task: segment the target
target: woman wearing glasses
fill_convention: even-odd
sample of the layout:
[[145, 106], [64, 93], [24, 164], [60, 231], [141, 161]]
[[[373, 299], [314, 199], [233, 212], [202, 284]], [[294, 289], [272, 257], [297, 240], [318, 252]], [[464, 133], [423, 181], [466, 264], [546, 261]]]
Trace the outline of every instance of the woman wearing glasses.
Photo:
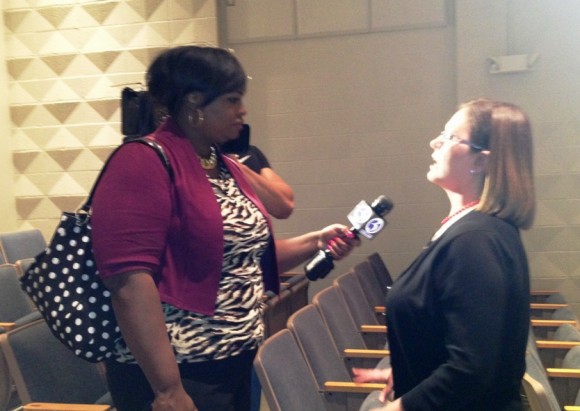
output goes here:
[[511, 104], [479, 99], [463, 104], [446, 124], [444, 132], [430, 142], [433, 162], [427, 174], [428, 180], [442, 188], [449, 198], [450, 210], [431, 240], [416, 259], [399, 277], [392, 287], [386, 300], [388, 333], [392, 369], [382, 370], [355, 369], [355, 380], [360, 381], [387, 381], [389, 387], [381, 393], [381, 402], [394, 393], [394, 398], [379, 409], [391, 411], [446, 410], [487, 410], [502, 411], [521, 410], [520, 385], [525, 369], [525, 352], [529, 326], [529, 278], [527, 258], [518, 230], [530, 228], [535, 209], [532, 167], [532, 139], [529, 119], [519, 108]]

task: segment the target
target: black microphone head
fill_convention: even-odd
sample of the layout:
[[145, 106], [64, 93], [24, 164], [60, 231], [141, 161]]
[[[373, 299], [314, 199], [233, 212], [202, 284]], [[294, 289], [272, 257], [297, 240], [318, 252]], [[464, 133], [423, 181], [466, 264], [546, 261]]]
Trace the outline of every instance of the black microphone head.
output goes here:
[[390, 212], [394, 206], [393, 202], [385, 196], [381, 195], [381, 196], [377, 197], [371, 205], [371, 207], [376, 214], [380, 216], [382, 216]]

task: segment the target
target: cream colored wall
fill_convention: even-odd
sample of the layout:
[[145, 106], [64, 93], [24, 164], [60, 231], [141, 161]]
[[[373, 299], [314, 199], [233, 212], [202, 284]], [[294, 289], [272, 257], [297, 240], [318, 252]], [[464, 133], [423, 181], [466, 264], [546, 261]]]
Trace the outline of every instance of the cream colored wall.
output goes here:
[[[12, 151], [10, 141], [10, 137], [9, 102], [8, 85], [7, 74], [5, 64], [5, 43], [0, 41], [0, 95], [5, 97], [0, 99], [0, 148], [0, 174], [2, 177], [0, 180], [0, 193], [4, 193], [0, 197], [0, 208], [2, 216], [0, 219], [0, 232], [12, 231], [16, 229], [16, 214], [14, 197], [12, 194], [14, 191], [14, 169], [12, 161]], [[0, 34], [4, 39], [4, 22], [3, 17], [0, 13]]]
[[[530, 255], [534, 286], [560, 289], [578, 309], [580, 265], [580, 166], [579, 63], [578, 47], [580, 12], [575, 0], [554, 0], [549, 2], [468, 0], [409, 0], [397, 3], [381, 0], [236, 0], [233, 7], [216, 8], [215, 0], [117, 1], [60, 1], [56, 5], [4, 0], [6, 70], [0, 76], [0, 87], [8, 82], [12, 128], [0, 137], [3, 176], [14, 174], [15, 188], [8, 177], [2, 180], [3, 192], [15, 194], [1, 199], [5, 227], [38, 227], [50, 235], [61, 210], [73, 208], [81, 202], [107, 153], [119, 140], [118, 92], [112, 84], [139, 81], [153, 54], [161, 47], [190, 42], [217, 43], [218, 12], [222, 44], [233, 47], [252, 78], [247, 99], [254, 141], [265, 150], [277, 171], [295, 187], [297, 208], [290, 220], [276, 222], [277, 235], [288, 236], [338, 221], [346, 223], [346, 214], [359, 201], [385, 193], [396, 203], [385, 231], [373, 242], [365, 241], [352, 257], [338, 264], [333, 276], [348, 268], [372, 251], [380, 251], [395, 276], [406, 266], [432, 233], [447, 208], [445, 196], [424, 180], [429, 161], [428, 140], [438, 133], [458, 101], [481, 95], [513, 101], [529, 111], [536, 133], [536, 164], [539, 205], [536, 227], [523, 235]], [[490, 75], [486, 57], [522, 53], [541, 53], [533, 72]], [[313, 290], [329, 284], [329, 279], [313, 284]], [[14, 201], [19, 214], [9, 218]]]
[[12, 226], [18, 229], [40, 228], [47, 238], [51, 236], [62, 211], [74, 211], [84, 200], [101, 166], [113, 147], [121, 143], [119, 98], [123, 85], [144, 82], [144, 72], [154, 56], [165, 47], [192, 43], [217, 44], [217, 25], [215, 0], [166, 0], [159, 2], [140, 0], [89, 1], [81, 0], [37, 1], [3, 0], [6, 69], [2, 75], [7, 76], [11, 129], [2, 136], [7, 140], [2, 153], [13, 167], [15, 186], [5, 192], [15, 193], [8, 200], [15, 202], [17, 215], [11, 217]]
[[[535, 227], [523, 235], [529, 254], [534, 287], [553, 288], [562, 291], [580, 313], [580, 110], [580, 83], [573, 77], [579, 73], [580, 8], [574, 0], [560, 0], [548, 2], [468, 0], [427, 2], [410, 0], [393, 7], [393, 2], [374, 0], [370, 2], [321, 0], [316, 1], [237, 0], [235, 6], [222, 9], [225, 26], [219, 25], [224, 37], [240, 58], [252, 79], [247, 100], [254, 141], [264, 148], [277, 171], [295, 188], [297, 209], [289, 221], [275, 222], [278, 234], [284, 236], [309, 230], [335, 221], [346, 222], [346, 214], [361, 199], [371, 200], [383, 192], [396, 202], [386, 230], [372, 242], [367, 241], [346, 261], [339, 263], [330, 278], [311, 285], [314, 291], [328, 285], [334, 276], [341, 273], [373, 251], [380, 251], [394, 275], [399, 274], [419, 251], [448, 210], [445, 195], [424, 180], [430, 159], [427, 142], [441, 130], [458, 102], [481, 95], [516, 102], [529, 112], [535, 129], [535, 155], [538, 195], [538, 213]], [[532, 71], [513, 74], [490, 74], [486, 59], [492, 55], [541, 53]]]
[[[577, 313], [580, 311], [580, 83], [577, 78], [580, 73], [580, 24], [580, 8], [577, 1], [569, 0], [558, 0], [547, 2], [531, 2], [524, 0], [493, 2], [482, 0], [462, 0], [457, 3], [457, 39], [458, 94], [460, 101], [475, 95], [486, 95], [520, 104], [528, 113], [534, 126], [535, 148], [535, 166], [538, 207], [537, 217], [533, 228], [523, 234], [528, 253], [535, 287], [558, 289], [573, 303]], [[538, 53], [539, 57], [529, 71], [503, 74], [490, 74], [485, 59], [493, 56], [526, 54]]]
[[[328, 278], [311, 284], [312, 293], [325, 287], [338, 275], [373, 251], [379, 251], [395, 276], [409, 263], [433, 233], [437, 223], [446, 212], [446, 196], [424, 179], [430, 160], [429, 140], [438, 134], [455, 107], [455, 58], [453, 13], [444, 0], [429, 2], [430, 10], [424, 10], [425, 2], [413, 0], [399, 10], [380, 9], [388, 2], [344, 1], [339, 6], [332, 0], [286, 2], [238, 0], [236, 6], [225, 8], [223, 34], [242, 61], [252, 79], [247, 96], [248, 121], [252, 126], [252, 140], [262, 147], [277, 170], [295, 189], [296, 210], [289, 220], [275, 222], [278, 236], [290, 236], [336, 222], [349, 223], [345, 216], [362, 199], [371, 201], [383, 193], [394, 201], [396, 208], [387, 216], [388, 226], [375, 240], [367, 241], [347, 260], [340, 262]], [[265, 21], [276, 21], [268, 26]], [[256, 18], [263, 24], [253, 23]]]

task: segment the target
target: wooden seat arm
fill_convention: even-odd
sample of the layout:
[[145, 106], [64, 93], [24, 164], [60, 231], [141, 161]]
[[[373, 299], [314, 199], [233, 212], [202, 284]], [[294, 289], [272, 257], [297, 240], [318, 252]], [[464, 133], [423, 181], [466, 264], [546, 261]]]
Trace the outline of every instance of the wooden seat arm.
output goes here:
[[23, 406], [23, 411], [112, 411], [113, 407], [109, 405], [85, 404], [73, 404], [51, 403], [41, 403], [37, 402], [35, 403], [30, 403]]
[[372, 349], [345, 349], [343, 353], [345, 357], [352, 358], [377, 358], [381, 359], [385, 357], [390, 356], [390, 350]]
[[[530, 305], [530, 309], [535, 310], [556, 310], [561, 308], [565, 308], [569, 306], [568, 304], [550, 303], [531, 303]], [[386, 307], [382, 306], [375, 306], [374, 308], [374, 312], [382, 314], [386, 313]]]
[[574, 404], [580, 387], [580, 369], [552, 368], [546, 368], [546, 374], [553, 391], [561, 407], [570, 404]]
[[550, 320], [536, 319], [532, 319], [531, 322], [532, 327], [553, 327], [555, 328], [561, 326], [559, 325], [567, 324], [574, 325], [572, 326], [577, 326], [577, 325], [576, 321], [572, 320]]
[[559, 293], [559, 291], [557, 290], [551, 290], [545, 289], [547, 290], [532, 290], [530, 291], [530, 295], [536, 296], [551, 295]]
[[569, 305], [568, 304], [556, 303], [531, 303], [529, 307], [533, 310], [557, 310], [557, 309], [569, 307]]
[[558, 368], [547, 368], [546, 371], [548, 377], [557, 378], [567, 378], [580, 379], [580, 369]]
[[16, 326], [16, 323], [12, 322], [0, 322], [0, 329], [4, 329], [5, 331], [9, 331]]
[[386, 333], [387, 331], [387, 327], [383, 325], [362, 325], [360, 328], [361, 332], [366, 333]]
[[568, 350], [576, 346], [580, 346], [580, 342], [576, 341], [568, 341], [548, 340], [538, 340], [535, 342], [538, 349], [559, 349]]
[[381, 390], [385, 388], [387, 384], [379, 383], [367, 383], [345, 382], [328, 381], [324, 383], [325, 390], [333, 392], [354, 393], [370, 393], [374, 391]]
[[297, 272], [290, 271], [280, 274], [280, 279], [289, 278], [296, 276], [304, 276], [304, 272], [300, 272], [296, 271]]

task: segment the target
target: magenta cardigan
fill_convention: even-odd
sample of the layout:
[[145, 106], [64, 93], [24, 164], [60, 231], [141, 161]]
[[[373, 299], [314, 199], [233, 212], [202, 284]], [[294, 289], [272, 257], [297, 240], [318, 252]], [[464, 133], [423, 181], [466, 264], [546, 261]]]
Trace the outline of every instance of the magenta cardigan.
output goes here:
[[[210, 184], [191, 144], [170, 118], [154, 134], [154, 139], [162, 145], [170, 162], [174, 175], [173, 183], [154, 150], [142, 144], [128, 144], [117, 152], [111, 161], [94, 195], [92, 211], [92, 237], [95, 256], [100, 275], [104, 278], [135, 270], [146, 270], [152, 272], [160, 294], [161, 300], [182, 309], [207, 315], [213, 315], [221, 275], [223, 255], [223, 223], [220, 209]], [[263, 278], [266, 290], [279, 292], [279, 280], [273, 237], [262, 259]], [[271, 223], [268, 214], [236, 163], [227, 157], [221, 157], [244, 195], [256, 205], [266, 218], [272, 232]]]

